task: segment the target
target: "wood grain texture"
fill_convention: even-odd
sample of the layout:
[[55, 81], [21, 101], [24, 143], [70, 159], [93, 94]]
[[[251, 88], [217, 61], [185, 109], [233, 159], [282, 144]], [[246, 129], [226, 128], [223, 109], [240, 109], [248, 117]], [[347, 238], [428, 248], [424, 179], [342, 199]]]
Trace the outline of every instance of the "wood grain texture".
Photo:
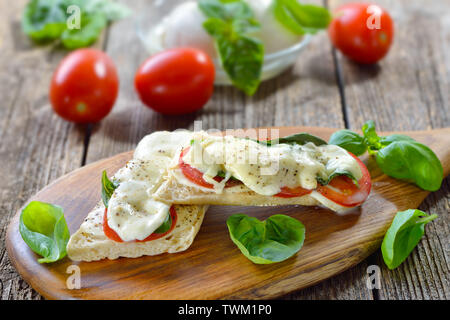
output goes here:
[[[429, 192], [422, 190], [411, 184], [387, 177], [377, 167], [372, 159], [368, 159], [367, 165], [372, 177], [372, 189], [370, 197], [355, 213], [342, 216], [337, 215], [328, 210], [316, 207], [287, 206], [283, 207], [250, 207], [212, 206], [207, 213], [200, 231], [193, 245], [186, 252], [133, 259], [105, 260], [97, 262], [73, 262], [66, 258], [59, 262], [47, 265], [39, 264], [36, 260], [36, 256], [21, 239], [18, 229], [19, 211], [8, 228], [7, 241], [8, 253], [15, 267], [28, 282], [45, 297], [55, 299], [77, 298], [82, 299], [218, 299], [222, 298], [245, 299], [276, 298], [291, 291], [309, 286], [340, 272], [358, 263], [379, 248], [382, 239], [396, 212], [418, 206]], [[256, 265], [247, 260], [229, 239], [225, 221], [230, 214], [240, 212], [263, 219], [273, 214], [275, 209], [277, 213], [287, 214], [303, 222], [308, 231], [303, 248], [292, 258], [280, 263], [268, 265]], [[37, 194], [33, 199], [54, 203], [63, 207], [70, 231], [74, 232], [85, 218], [86, 214], [98, 201], [100, 194], [98, 182], [104, 169], [115, 173], [131, 156], [131, 152], [126, 152], [79, 169], [61, 178]], [[411, 132], [405, 133], [431, 147], [443, 163], [445, 175], [450, 174], [450, 128], [435, 131]], [[81, 290], [66, 290], [66, 267], [76, 263], [81, 269]], [[318, 128], [293, 127], [280, 129], [280, 136], [306, 131], [327, 139], [334, 129]], [[78, 190], [75, 194], [67, 194], [67, 189]]]
[[30, 196], [60, 176], [75, 169], [80, 166], [84, 148], [85, 127], [71, 124], [57, 117], [51, 109], [48, 99], [48, 86], [54, 69], [67, 52], [50, 45], [37, 47], [23, 34], [20, 25], [20, 16], [26, 1], [15, 1], [9, 2], [1, 1], [0, 6], [0, 111], [0, 176], [2, 180], [0, 190], [0, 299], [37, 299], [41, 298], [18, 274], [12, 266], [6, 253], [5, 242], [6, 228], [11, 218]]
[[[380, 63], [372, 66], [360, 66], [350, 61], [338, 53], [338, 67], [342, 74], [343, 81], [345, 110], [350, 129], [359, 129], [363, 123], [369, 119], [375, 120], [379, 130], [417, 130], [450, 127], [450, 1], [432, 1], [414, 0], [406, 2], [400, 1], [379, 0], [375, 2], [388, 10], [394, 20], [395, 26], [394, 42], [390, 52]], [[408, 258], [407, 262], [394, 271], [390, 271], [383, 263], [381, 253], [376, 254], [369, 263], [378, 265], [382, 268], [381, 288], [376, 294], [381, 299], [450, 299], [450, 240], [448, 227], [450, 223], [450, 187], [447, 179], [439, 191], [429, 196], [420, 208], [427, 212], [439, 214], [439, 218], [433, 226], [428, 227], [425, 239], [420, 242], [417, 250]], [[329, 6], [335, 8], [346, 1], [329, 0]]]

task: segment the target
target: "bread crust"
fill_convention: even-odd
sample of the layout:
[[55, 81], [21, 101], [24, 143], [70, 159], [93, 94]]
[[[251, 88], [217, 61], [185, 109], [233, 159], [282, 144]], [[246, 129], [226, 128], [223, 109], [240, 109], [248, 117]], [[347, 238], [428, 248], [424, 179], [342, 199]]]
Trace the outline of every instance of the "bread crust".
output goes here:
[[161, 238], [146, 242], [117, 242], [110, 239], [103, 233], [103, 217], [105, 208], [101, 201], [87, 216], [81, 225], [78, 231], [71, 236], [67, 246], [67, 253], [70, 259], [77, 261], [92, 261], [104, 259], [116, 259], [120, 257], [125, 257], [134, 258], [146, 255], [156, 255], [164, 253], [174, 253], [183, 251], [189, 248], [198, 232], [201, 225], [208, 206], [186, 206], [178, 205], [174, 207], [177, 213], [177, 222], [173, 231]]
[[157, 200], [172, 204], [200, 205], [204, 204], [217, 205], [259, 206], [301, 205], [308, 206], [313, 206], [321, 204], [318, 201], [309, 195], [306, 195], [298, 197], [286, 198], [261, 195], [254, 192], [243, 184], [223, 189], [222, 193], [215, 193], [214, 190], [207, 191], [203, 188], [199, 188], [181, 183], [176, 178], [173, 174], [169, 173], [165, 180], [152, 196]]

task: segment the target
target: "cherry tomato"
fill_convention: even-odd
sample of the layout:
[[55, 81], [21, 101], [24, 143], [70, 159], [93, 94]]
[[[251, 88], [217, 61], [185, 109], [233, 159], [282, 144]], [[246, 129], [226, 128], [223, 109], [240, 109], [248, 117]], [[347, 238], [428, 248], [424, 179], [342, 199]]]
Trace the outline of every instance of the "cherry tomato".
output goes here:
[[355, 158], [359, 165], [362, 173], [362, 178], [358, 182], [358, 187], [348, 176], [336, 176], [327, 186], [319, 185], [316, 190], [328, 199], [342, 206], [349, 207], [358, 206], [366, 200], [371, 190], [371, 181], [370, 174], [367, 168], [360, 159], [349, 152], [349, 154]]
[[338, 8], [330, 25], [328, 30], [330, 39], [334, 46], [340, 50], [344, 55], [357, 62], [365, 64], [369, 64], [377, 62], [385, 56], [389, 50], [393, 39], [394, 31], [393, 22], [387, 11], [377, 5], [358, 3], [349, 3]]
[[[153, 233], [151, 234], [146, 238], [142, 240], [135, 240], [135, 242], [145, 242], [158, 239], [163, 237], [171, 232], [174, 228], [176, 224], [177, 220], [177, 214], [175, 209], [172, 205], [169, 210], [171, 216], [172, 222], [172, 224], [169, 230], [163, 233]], [[120, 237], [113, 229], [109, 227], [107, 220], [107, 208], [105, 208], [103, 223], [103, 230], [106, 236], [110, 239], [117, 242], [123, 242], [123, 241]]]
[[55, 71], [51, 82], [49, 95], [52, 106], [55, 112], [64, 119], [78, 123], [88, 123], [97, 122], [106, 116], [111, 110], [115, 102], [118, 92], [119, 83], [116, 68], [113, 62], [104, 52], [94, 49], [80, 49], [73, 52], [63, 59]]
[[213, 62], [210, 57], [201, 50], [190, 48], [177, 48], [161, 52], [147, 59], [140, 67], [135, 76], [135, 87], [142, 102], [151, 108], [158, 112], [169, 115], [176, 115], [190, 113], [202, 108], [211, 97], [213, 90], [215, 71]]

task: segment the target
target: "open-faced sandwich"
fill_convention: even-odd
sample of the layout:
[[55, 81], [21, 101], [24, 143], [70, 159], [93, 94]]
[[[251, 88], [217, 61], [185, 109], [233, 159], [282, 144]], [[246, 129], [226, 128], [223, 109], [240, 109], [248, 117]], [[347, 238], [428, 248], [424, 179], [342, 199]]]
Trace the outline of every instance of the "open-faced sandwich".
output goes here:
[[172, 132], [156, 132], [145, 137], [138, 145], [132, 159], [109, 180], [105, 172], [103, 178], [102, 201], [91, 211], [67, 245], [67, 253], [72, 260], [90, 261], [106, 258], [133, 257], [183, 251], [191, 245], [199, 229], [208, 205], [272, 206], [293, 204], [310, 206], [321, 205], [339, 213], [344, 212], [361, 204], [368, 196], [371, 186], [370, 176], [365, 166], [358, 158], [339, 146], [329, 145], [319, 138], [303, 133], [271, 141], [261, 141], [230, 136], [211, 135], [205, 132], [176, 131]]
[[[377, 136], [374, 121], [368, 121], [362, 128], [363, 136], [346, 129], [333, 133], [329, 143], [308, 133], [299, 133], [277, 139], [278, 131], [270, 131], [271, 140], [265, 139], [268, 129], [235, 130], [224, 135], [190, 131], [156, 132], [145, 137], [137, 146], [133, 158], [110, 179], [104, 170], [102, 180], [102, 200], [88, 215], [77, 232], [70, 237], [61, 206], [32, 200], [21, 212], [19, 228], [22, 237], [32, 250], [43, 257], [37, 261], [48, 263], [62, 259], [67, 253], [71, 259], [87, 261], [179, 252], [187, 249], [192, 243], [201, 225], [208, 205], [268, 206], [285, 205], [320, 205], [341, 214], [361, 205], [367, 198], [371, 189], [371, 180], [367, 167], [356, 157], [367, 152], [374, 157], [381, 171], [392, 177], [414, 183], [425, 190], [433, 191], [439, 189], [444, 174], [441, 162], [431, 149], [407, 136], [398, 134]], [[267, 264], [286, 260], [302, 248], [305, 237], [305, 226], [295, 218], [281, 214], [275, 214], [263, 220], [240, 213], [228, 216], [226, 222], [231, 240], [248, 259], [257, 264]], [[423, 225], [438, 217], [417, 210], [399, 211], [384, 239], [382, 249], [384, 261], [391, 268], [395, 268], [405, 259], [414, 246], [401, 253], [394, 253], [398, 230], [413, 233], [417, 241], [424, 233]], [[411, 222], [422, 227], [420, 234], [415, 228], [405, 231], [402, 224]]]
[[152, 199], [152, 194], [163, 181], [163, 177], [168, 165], [175, 155], [179, 154], [182, 146], [190, 143], [192, 133], [185, 131], [176, 132], [156, 132], [145, 137], [138, 145], [131, 160], [112, 177], [111, 182], [104, 173], [102, 196], [103, 200], [89, 213], [77, 232], [72, 235], [67, 246], [68, 256], [73, 260], [92, 261], [106, 258], [113, 259], [120, 257], [138, 257], [144, 255], [155, 255], [167, 252], [172, 253], [186, 250], [192, 243], [202, 223], [207, 205], [172, 205]]
[[363, 203], [370, 193], [371, 183], [369, 172], [364, 164], [355, 156], [339, 146], [329, 145], [319, 138], [303, 133], [272, 141], [260, 141], [235, 137], [230, 135], [222, 136], [211, 135], [204, 132], [197, 132], [183, 147], [172, 162], [165, 180], [154, 194], [155, 199], [174, 204], [200, 204], [262, 206], [285, 205], [293, 204], [310, 206], [321, 205], [340, 213], [347, 211]]

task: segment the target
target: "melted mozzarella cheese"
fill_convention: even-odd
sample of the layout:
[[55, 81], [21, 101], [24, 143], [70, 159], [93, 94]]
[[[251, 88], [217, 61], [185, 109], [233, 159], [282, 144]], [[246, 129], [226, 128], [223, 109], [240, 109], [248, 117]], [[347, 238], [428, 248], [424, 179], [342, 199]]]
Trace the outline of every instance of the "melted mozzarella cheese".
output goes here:
[[107, 219], [109, 227], [115, 231], [123, 241], [143, 240], [153, 233], [165, 220], [169, 212], [170, 205], [154, 200], [151, 195], [159, 185], [163, 174], [172, 159], [182, 146], [189, 142], [191, 133], [184, 131], [177, 131], [173, 132], [156, 132], [143, 138], [136, 148], [133, 159], [117, 172], [112, 179], [119, 184], [108, 203]]
[[[208, 182], [214, 185], [214, 189], [218, 193], [222, 192], [227, 179], [232, 176], [240, 180], [249, 188], [259, 194], [270, 196], [279, 193], [282, 187], [294, 188], [300, 186], [306, 189], [315, 189], [317, 185], [317, 177], [327, 179], [336, 169], [348, 171], [358, 180], [363, 176], [356, 160], [343, 149], [337, 146], [331, 145], [315, 146], [312, 142], [304, 145], [297, 145], [279, 144], [271, 146], [266, 146], [255, 141], [228, 136], [223, 137], [211, 136], [204, 133], [198, 133], [193, 136], [195, 142], [183, 158], [184, 162], [200, 170], [203, 174], [203, 178]], [[225, 179], [218, 183], [213, 178], [221, 171], [225, 173]]]

